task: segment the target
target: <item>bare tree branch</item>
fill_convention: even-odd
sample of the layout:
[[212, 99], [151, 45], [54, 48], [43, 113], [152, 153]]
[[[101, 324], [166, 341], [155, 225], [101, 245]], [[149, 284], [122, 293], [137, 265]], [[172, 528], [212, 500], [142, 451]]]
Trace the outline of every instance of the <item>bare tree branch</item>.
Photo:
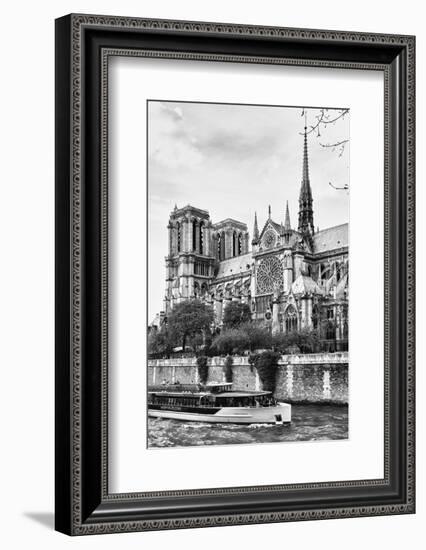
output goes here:
[[[320, 109], [319, 115], [316, 115], [314, 124], [309, 124], [309, 129], [306, 134], [308, 135], [316, 130], [319, 137], [320, 135], [320, 129], [321, 125], [326, 126], [330, 124], [333, 124], [348, 114], [349, 109], [343, 109], [339, 110], [339, 114], [333, 118], [329, 118], [332, 116], [329, 109]], [[302, 109], [302, 116], [306, 115], [305, 114], [305, 109]]]
[[349, 187], [346, 183], [344, 186], [340, 187], [338, 187], [334, 185], [330, 182], [329, 183], [329, 184], [333, 189], [338, 190], [348, 190], [349, 188]]
[[[300, 133], [300, 135], [316, 133], [317, 138], [321, 138], [321, 131], [325, 130], [331, 126], [334, 126], [339, 120], [344, 118], [349, 113], [349, 109], [330, 109], [326, 108], [316, 109], [303, 108], [301, 115], [305, 117], [305, 131]], [[320, 146], [337, 152], [338, 156], [342, 157], [349, 139], [342, 136], [343, 139], [336, 141], [322, 143], [318, 140]], [[348, 190], [350, 185], [346, 184], [342, 187], [334, 186], [330, 181], [329, 185], [337, 190]], [[311, 120], [308, 125], [308, 113], [310, 116]]]
[[341, 157], [342, 156], [345, 149], [345, 145], [349, 142], [349, 138], [335, 143], [325, 143], [327, 144], [319, 143], [322, 147], [327, 148], [331, 148], [333, 152], [336, 148], [340, 148], [339, 153], [339, 157]]

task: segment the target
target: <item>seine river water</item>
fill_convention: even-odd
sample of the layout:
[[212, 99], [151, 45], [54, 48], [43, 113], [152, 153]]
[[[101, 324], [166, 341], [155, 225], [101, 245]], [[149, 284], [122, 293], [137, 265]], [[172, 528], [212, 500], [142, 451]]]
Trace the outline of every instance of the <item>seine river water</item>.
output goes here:
[[173, 447], [213, 445], [261, 443], [292, 441], [327, 440], [348, 439], [348, 406], [316, 405], [292, 405], [292, 423], [287, 425], [278, 425], [256, 424], [246, 426], [221, 424], [212, 424], [193, 422], [186, 422], [164, 419], [148, 418], [148, 447]]

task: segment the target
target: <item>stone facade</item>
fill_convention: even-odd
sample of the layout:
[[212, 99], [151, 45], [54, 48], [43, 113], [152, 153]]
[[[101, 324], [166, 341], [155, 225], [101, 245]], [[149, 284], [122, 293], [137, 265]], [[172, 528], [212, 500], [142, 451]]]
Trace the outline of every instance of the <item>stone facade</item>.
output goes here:
[[[303, 148], [303, 166], [298, 209], [298, 228], [292, 228], [288, 203], [283, 211], [285, 224], [273, 221], [270, 206], [267, 219], [260, 233], [256, 214], [251, 242], [246, 224], [230, 218], [213, 224], [208, 211], [188, 205], [171, 211], [168, 227], [169, 245], [166, 260], [166, 279], [163, 311], [157, 315], [151, 327], [160, 328], [175, 305], [183, 301], [196, 298], [211, 306], [214, 311], [216, 328], [221, 326], [226, 305], [235, 300], [250, 305], [253, 320], [268, 325], [273, 333], [309, 328], [320, 329], [322, 340], [348, 343], [348, 223], [321, 230], [314, 230], [313, 199], [309, 175], [307, 134], [305, 129]], [[348, 349], [340, 345], [333, 349]]]
[[[348, 404], [348, 353], [343, 353], [325, 354], [285, 355], [280, 358], [277, 373], [275, 395], [278, 399], [291, 403], [323, 403]], [[198, 372], [195, 358], [183, 359], [161, 359], [148, 361], [148, 385], [179, 382], [183, 384], [199, 383]], [[250, 365], [246, 356], [233, 357], [233, 389], [253, 391], [262, 389], [262, 384], [255, 368]], [[209, 371], [208, 382], [224, 382], [224, 357], [219, 357], [209, 358]]]

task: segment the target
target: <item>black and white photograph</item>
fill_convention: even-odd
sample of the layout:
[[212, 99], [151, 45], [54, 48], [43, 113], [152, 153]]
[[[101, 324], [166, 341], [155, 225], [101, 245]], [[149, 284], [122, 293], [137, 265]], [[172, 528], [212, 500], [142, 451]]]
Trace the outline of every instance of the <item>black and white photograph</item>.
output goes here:
[[350, 109], [340, 106], [294, 106], [166, 101], [154, 99], [147, 101], [147, 232], [148, 238], [147, 315], [147, 447], [153, 448], [349, 439], [349, 281]]
[[365, 539], [380, 550], [418, 550], [425, 530], [426, 403], [415, 394], [426, 387], [426, 369], [416, 367], [426, 356], [426, 324], [426, 288], [420, 282], [426, 274], [425, 234], [426, 174], [425, 148], [426, 34], [422, 4], [316, 2], [158, 1], [23, 2], [3, 6], [2, 115], [2, 358], [1, 548], [12, 550], [130, 550], [149, 548], [177, 550], [259, 550], [268, 545], [299, 550], [358, 550]]

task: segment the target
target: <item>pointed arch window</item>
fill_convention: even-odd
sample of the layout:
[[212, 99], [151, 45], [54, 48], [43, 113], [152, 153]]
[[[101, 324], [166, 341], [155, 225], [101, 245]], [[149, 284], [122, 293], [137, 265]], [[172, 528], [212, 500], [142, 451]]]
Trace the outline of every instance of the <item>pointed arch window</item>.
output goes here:
[[221, 259], [222, 243], [221, 237], [221, 234], [220, 233], [216, 235], [217, 245], [217, 258], [220, 262]]
[[314, 305], [312, 312], [312, 325], [314, 330], [317, 330], [319, 326], [319, 309], [317, 305]]
[[203, 254], [204, 246], [204, 224], [202, 220], [199, 225], [199, 253], [202, 254]]
[[333, 321], [329, 321], [327, 322], [326, 331], [326, 339], [329, 340], [334, 340], [336, 337], [336, 329], [335, 324]]
[[334, 309], [333, 307], [329, 307], [328, 309], [327, 307], [327, 316], [326, 335], [326, 339], [330, 340], [334, 340], [336, 337], [336, 329], [335, 314]]
[[196, 220], [195, 219], [192, 223], [192, 249], [193, 251], [197, 251], [197, 245], [196, 247], [197, 241], [197, 228], [198, 224]]
[[177, 251], [180, 252], [181, 250], [181, 226], [179, 222], [178, 221], [176, 225], [177, 237]]
[[297, 330], [297, 314], [296, 310], [294, 306], [290, 305], [287, 309], [285, 313], [285, 324], [286, 332], [289, 333]]
[[225, 234], [223, 231], [220, 236], [221, 247], [220, 248], [220, 258], [219, 256], [220, 261], [224, 260], [225, 258]]

